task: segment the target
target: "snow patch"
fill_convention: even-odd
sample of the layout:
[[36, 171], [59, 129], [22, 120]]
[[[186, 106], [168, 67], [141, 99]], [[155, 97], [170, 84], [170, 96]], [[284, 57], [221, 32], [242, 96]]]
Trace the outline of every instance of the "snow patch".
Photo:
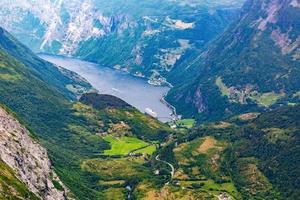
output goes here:
[[169, 26], [169, 27], [181, 30], [191, 29], [194, 28], [194, 22], [188, 23], [189, 22], [185, 22], [179, 19], [178, 20], [174, 19], [176, 20], [169, 18], [171, 17], [166, 17], [167, 26]]
[[145, 31], [144, 30], [143, 36], [152, 36], [157, 34], [161, 32], [160, 30], [155, 30], [149, 29]]
[[297, 0], [291, 0], [293, 1], [289, 4], [292, 6], [296, 8], [300, 8], [300, 2]]
[[[122, 16], [106, 17], [99, 10], [95, 9], [94, 2], [93, 0], [17, 0], [0, 0], [0, 21], [2, 26], [9, 31], [14, 33], [18, 32], [21, 34], [29, 31], [33, 38], [35, 38], [41, 51], [50, 49], [68, 55], [75, 53], [80, 42], [93, 38], [98, 38], [108, 34], [114, 31], [121, 31], [130, 26], [126, 21], [126, 17]], [[28, 23], [28, 17], [33, 17], [33, 22], [35, 25], [35, 30], [26, 30], [26, 25], [24, 29], [19, 24], [23, 23], [25, 18]], [[20, 30], [16, 31], [14, 27], [20, 27]], [[58, 45], [55, 48], [52, 44]], [[58, 47], [61, 49], [56, 49]]]

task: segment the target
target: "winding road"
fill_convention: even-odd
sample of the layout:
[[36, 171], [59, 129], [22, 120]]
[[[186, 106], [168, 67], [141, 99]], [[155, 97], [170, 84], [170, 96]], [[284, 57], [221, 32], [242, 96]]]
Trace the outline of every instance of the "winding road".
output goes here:
[[[157, 161], [162, 162], [168, 165], [169, 167], [170, 165], [171, 170], [170, 175], [171, 173], [171, 178], [173, 178], [175, 173], [175, 169], [173, 165], [170, 163], [166, 161], [162, 160], [159, 159], [159, 155], [158, 154], [155, 158]], [[170, 182], [166, 183], [167, 184]]]

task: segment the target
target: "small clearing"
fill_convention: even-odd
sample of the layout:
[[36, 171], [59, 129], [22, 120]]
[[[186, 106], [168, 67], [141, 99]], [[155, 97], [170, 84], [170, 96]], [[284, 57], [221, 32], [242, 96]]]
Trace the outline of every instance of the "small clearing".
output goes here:
[[193, 119], [181, 119], [183, 120], [179, 120], [175, 123], [180, 127], [191, 128], [195, 125], [195, 120]]
[[282, 96], [281, 94], [277, 94], [273, 92], [268, 92], [270, 93], [265, 93], [261, 94], [253, 95], [251, 98], [259, 104], [265, 107], [268, 107], [276, 103]]
[[[119, 137], [107, 136], [103, 138], [106, 141], [110, 143], [111, 147], [111, 149], [107, 150], [104, 151], [104, 155], [126, 155], [135, 150], [138, 149], [149, 146], [149, 144], [137, 138], [133, 137], [129, 137], [123, 136], [125, 137]], [[148, 153], [149, 151], [150, 150], [145, 148]], [[141, 153], [143, 152], [142, 150]]]
[[206, 137], [204, 141], [197, 150], [200, 153], [206, 153], [209, 149], [214, 148], [217, 142], [214, 138], [210, 137]]
[[239, 115], [239, 119], [241, 120], [248, 121], [246, 120], [251, 120], [257, 118], [259, 115], [259, 113], [247, 113]]

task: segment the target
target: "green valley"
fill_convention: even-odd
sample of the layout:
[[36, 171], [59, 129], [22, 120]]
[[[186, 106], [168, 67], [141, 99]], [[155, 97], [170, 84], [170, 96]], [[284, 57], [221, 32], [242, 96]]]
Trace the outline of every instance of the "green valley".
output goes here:
[[[158, 196], [162, 199], [166, 198], [165, 193], [177, 199], [184, 199], [188, 196], [192, 199], [224, 198], [239, 199], [295, 199], [300, 192], [295, 186], [289, 185], [293, 182], [298, 180], [297, 175], [299, 172], [299, 158], [297, 158], [299, 151], [299, 146], [294, 144], [299, 143], [299, 106], [294, 107], [285, 107], [260, 115], [255, 115], [250, 114], [237, 117], [222, 122], [205, 124], [193, 131], [189, 134], [180, 136], [161, 150], [160, 158], [166, 160], [175, 166], [175, 176], [169, 179], [169, 184], [154, 192]], [[286, 163], [283, 165], [277, 165], [277, 163]], [[241, 117], [244, 121], [239, 121]], [[286, 177], [283, 179], [279, 177]]]
[[[180, 0], [127, 0], [104, 1], [90, 0], [12, 0], [2, 0], [0, 7], [0, 199], [7, 200], [216, 200], [297, 200], [300, 195], [300, 25], [300, 0], [228, 0], [224, 1]], [[33, 52], [54, 54], [56, 55], [37, 54]]]

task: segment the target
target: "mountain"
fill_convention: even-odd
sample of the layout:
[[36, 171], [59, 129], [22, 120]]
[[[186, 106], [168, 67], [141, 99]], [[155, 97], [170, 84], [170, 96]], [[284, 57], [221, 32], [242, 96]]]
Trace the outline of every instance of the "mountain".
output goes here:
[[[47, 66], [51, 69], [45, 74], [40, 74], [35, 70], [38, 65], [22, 62], [23, 59], [30, 60], [31, 56], [33, 55], [29, 49], [24, 48], [24, 55], [20, 57], [17, 56], [2, 47], [0, 49], [1, 76], [0, 80], [1, 88], [0, 102], [14, 112], [24, 124], [32, 133], [48, 151], [51, 161], [54, 165], [57, 174], [61, 177], [61, 172], [58, 171], [57, 163], [65, 163], [61, 165], [66, 166], [65, 161], [72, 158], [72, 156], [65, 156], [66, 151], [62, 148], [66, 143], [64, 137], [71, 136], [71, 132], [67, 131], [67, 124], [72, 117], [70, 97], [72, 93], [65, 90], [67, 93], [61, 92], [60, 88], [66, 84], [61, 81], [59, 88], [49, 82], [44, 81], [47, 76], [52, 77], [51, 71], [58, 73], [56, 75], [66, 78], [68, 77], [59, 72], [57, 67], [39, 59], [40, 61], [46, 64], [41, 66]], [[17, 49], [21, 48], [7, 32], [3, 31], [1, 37], [2, 46], [10, 46], [11, 52], [17, 51]], [[45, 70], [48, 68], [43, 68], [41, 69]], [[72, 172], [67, 173], [72, 175]], [[53, 159], [55, 156], [55, 162]], [[79, 145], [77, 147], [79, 150]]]
[[169, 94], [168, 101], [176, 106], [180, 114], [181, 111], [184, 115], [200, 116], [201, 119], [218, 118], [249, 110], [262, 110], [278, 106], [279, 105], [299, 102], [299, 90], [300, 86], [299, 73], [299, 44], [300, 38], [299, 33], [300, 29], [299, 24], [299, 1], [290, 0], [286, 1], [268, 0], [250, 0], [245, 3], [239, 19], [231, 25], [220, 37], [210, 44], [208, 48], [200, 54], [194, 56], [194, 58], [184, 64], [186, 70], [182, 74], [182, 79], [175, 84], [175, 88]]
[[43, 52], [55, 54], [71, 55], [106, 66], [128, 71], [138, 76], [144, 76], [150, 79], [152, 84], [164, 84], [173, 69], [193, 52], [201, 49], [211, 40], [221, 33], [224, 29], [237, 15], [243, 0], [215, 1], [176, 1], [170, 0], [156, 1], [123, 1], [119, 0], [115, 1], [77, 0], [55, 1], [44, 0], [38, 2], [30, 0], [22, 1], [17, 0], [11, 1], [4, 0], [1, 5], [0, 19], [1, 25], [11, 32], [22, 42], [36, 52]]

